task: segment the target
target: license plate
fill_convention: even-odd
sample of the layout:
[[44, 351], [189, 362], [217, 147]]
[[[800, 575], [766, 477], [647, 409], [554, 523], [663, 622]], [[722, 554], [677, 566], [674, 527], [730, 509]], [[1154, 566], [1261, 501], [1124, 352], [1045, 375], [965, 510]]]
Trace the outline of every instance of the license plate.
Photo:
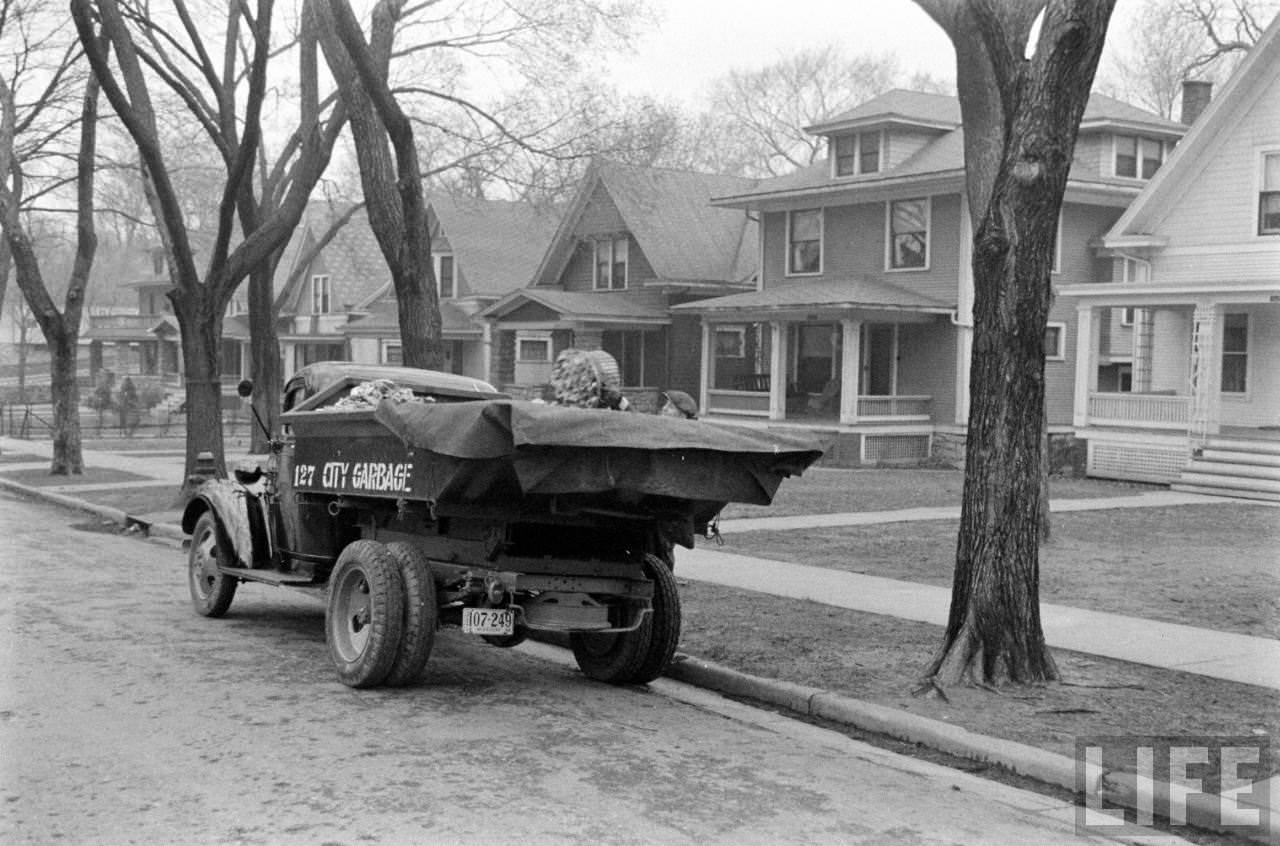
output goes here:
[[514, 633], [514, 612], [510, 609], [474, 608], [463, 608], [462, 613], [462, 629], [464, 633], [484, 635], [510, 635]]

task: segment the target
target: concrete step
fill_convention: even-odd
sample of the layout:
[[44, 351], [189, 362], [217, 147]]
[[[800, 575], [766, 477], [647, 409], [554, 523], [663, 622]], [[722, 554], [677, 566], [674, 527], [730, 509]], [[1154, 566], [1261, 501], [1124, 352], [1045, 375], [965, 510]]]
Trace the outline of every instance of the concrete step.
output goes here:
[[1205, 450], [1217, 450], [1236, 453], [1250, 453], [1260, 455], [1280, 456], [1280, 440], [1215, 437], [1208, 438], [1205, 444]]
[[1206, 447], [1200, 454], [1196, 456], [1196, 460], [1234, 464], [1242, 464], [1280, 468], [1280, 454], [1272, 454], [1253, 451], [1241, 451], [1220, 449], [1215, 447]]
[[1208, 460], [1197, 458], [1189, 462], [1183, 472], [1235, 477], [1245, 477], [1280, 481], [1280, 464], [1274, 466], [1240, 462], [1232, 462]]
[[1262, 479], [1239, 476], [1197, 472], [1191, 469], [1183, 471], [1176, 484], [1184, 484], [1220, 488], [1226, 491], [1249, 490], [1261, 492], [1280, 494], [1280, 480]]
[[1214, 496], [1231, 497], [1264, 501], [1280, 502], [1280, 493], [1271, 493], [1259, 491], [1248, 490], [1228, 489], [1217, 487], [1178, 482], [1171, 485], [1171, 490]]

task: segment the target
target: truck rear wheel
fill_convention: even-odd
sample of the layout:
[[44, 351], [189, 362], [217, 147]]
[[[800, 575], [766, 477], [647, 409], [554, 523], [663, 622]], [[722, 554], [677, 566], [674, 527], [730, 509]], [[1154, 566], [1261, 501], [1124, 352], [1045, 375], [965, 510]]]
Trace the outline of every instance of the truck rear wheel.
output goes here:
[[404, 631], [405, 589], [398, 562], [383, 544], [360, 539], [348, 545], [340, 555], [331, 576], [325, 619], [326, 640], [340, 680], [352, 688], [366, 688], [379, 685], [388, 677], [397, 656]]
[[405, 590], [403, 632], [395, 660], [384, 684], [390, 686], [407, 686], [417, 683], [422, 677], [433, 646], [438, 617], [437, 594], [429, 563], [424, 555], [410, 543], [393, 542], [386, 545], [386, 549], [398, 564]]
[[611, 684], [645, 684], [657, 678], [665, 671], [678, 645], [681, 623], [680, 603], [676, 582], [670, 568], [656, 556], [646, 554], [644, 570], [654, 581], [653, 607], [644, 622], [634, 631], [621, 633], [575, 633], [570, 636], [570, 645], [578, 665], [588, 677]]
[[203, 616], [216, 618], [225, 615], [235, 595], [239, 580], [218, 571], [219, 562], [230, 563], [231, 553], [222, 542], [220, 529], [214, 511], [208, 510], [200, 516], [193, 530], [189, 553], [189, 589], [195, 611]]

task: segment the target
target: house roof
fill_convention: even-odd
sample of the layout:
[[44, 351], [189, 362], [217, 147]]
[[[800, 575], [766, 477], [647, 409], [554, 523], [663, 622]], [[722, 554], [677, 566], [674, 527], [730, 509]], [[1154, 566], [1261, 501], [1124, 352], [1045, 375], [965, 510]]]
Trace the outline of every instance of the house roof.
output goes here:
[[530, 283], [559, 225], [564, 208], [557, 206], [433, 195], [428, 200], [454, 256], [455, 264], [465, 277], [470, 294], [477, 295], [501, 296]]
[[[332, 283], [333, 309], [342, 311], [367, 305], [389, 281], [389, 271], [373, 234], [366, 211], [362, 210], [356, 212], [313, 259], [307, 272], [300, 275], [291, 289], [281, 292], [278, 301], [282, 313], [300, 313], [308, 291], [307, 280], [314, 274], [327, 273]], [[279, 271], [290, 274], [309, 252], [309, 246], [322, 237], [331, 224], [350, 208], [312, 202], [279, 263]]]
[[[399, 336], [399, 323], [398, 310], [394, 297], [388, 296], [375, 304], [367, 315], [354, 318], [342, 327], [343, 334], [350, 335]], [[442, 334], [445, 338], [457, 340], [474, 337], [479, 337], [482, 333], [482, 327], [470, 316], [455, 304], [444, 299], [440, 304]]]
[[1204, 161], [1229, 133], [1241, 129], [1230, 116], [1270, 84], [1280, 90], [1280, 16], [1277, 16], [1222, 88], [1218, 95], [1212, 99], [1167, 160], [1103, 238], [1104, 246], [1124, 247], [1135, 239], [1147, 239], [1166, 214], [1177, 207], [1181, 199], [1192, 186]]
[[894, 284], [860, 277], [850, 278], [791, 282], [770, 286], [758, 291], [730, 295], [673, 306], [673, 310], [710, 315], [754, 311], [775, 311], [827, 307], [884, 309], [923, 312], [952, 313], [957, 303], [943, 301]]
[[639, 301], [622, 293], [578, 292], [536, 288], [527, 288], [514, 292], [481, 312], [481, 316], [488, 318], [505, 316], [528, 303], [535, 303], [553, 311], [565, 318], [593, 322], [608, 321], [638, 323], [665, 324], [671, 322], [665, 309], [655, 304]]
[[588, 171], [537, 273], [535, 284], [556, 284], [574, 249], [574, 233], [598, 186], [603, 186], [659, 280], [667, 282], [704, 282], [739, 283], [747, 281], [755, 271], [757, 244], [756, 224], [738, 210], [711, 207], [710, 200], [715, 196], [751, 189], [755, 180], [660, 168], [644, 168], [597, 160]]
[[[959, 189], [964, 171], [964, 134], [961, 125], [958, 99], [951, 96], [896, 90], [875, 98], [848, 112], [809, 128], [812, 133], [829, 134], [849, 128], [896, 121], [931, 127], [937, 130], [936, 136], [905, 160], [890, 168], [873, 174], [837, 179], [832, 179], [830, 159], [824, 158], [806, 167], [780, 177], [758, 180], [749, 190], [736, 194], [720, 194], [712, 200], [716, 205], [733, 208], [750, 207], [760, 201], [818, 192], [866, 191], [915, 181], [956, 180]], [[1094, 93], [1087, 104], [1081, 127], [1088, 130], [1117, 129], [1141, 130], [1176, 138], [1186, 130], [1183, 125], [1105, 95]], [[1073, 185], [1123, 185], [1132, 192], [1132, 181], [1089, 176], [1083, 179], [1072, 177]]]

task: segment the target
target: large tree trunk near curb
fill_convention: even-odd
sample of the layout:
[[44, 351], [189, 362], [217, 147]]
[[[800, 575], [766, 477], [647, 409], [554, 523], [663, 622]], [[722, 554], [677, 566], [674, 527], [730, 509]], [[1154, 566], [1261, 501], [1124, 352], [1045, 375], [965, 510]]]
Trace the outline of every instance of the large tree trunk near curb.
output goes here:
[[215, 475], [220, 478], [226, 475], [222, 421], [220, 363], [220, 345], [223, 305], [213, 297], [207, 286], [193, 283], [188, 287], [186, 297], [171, 297], [175, 316], [179, 323], [184, 363], [184, 376], [186, 392], [186, 422], [187, 428], [184, 478], [180, 499], [183, 503], [189, 498], [199, 480], [195, 475], [200, 452], [212, 453]]
[[[931, 685], [1029, 683], [1058, 679], [1059, 672], [1045, 643], [1039, 612], [1039, 545], [1047, 507], [1045, 477], [1044, 338], [1051, 299], [1050, 274], [1058, 218], [1078, 130], [1115, 0], [916, 0], [950, 36], [957, 53], [957, 77], [964, 129], [968, 204], [973, 221], [974, 333], [970, 383], [971, 398], [964, 487], [950, 614], [944, 640], [925, 673]], [[1039, 36], [1031, 43], [1032, 28], [1042, 14]]]

